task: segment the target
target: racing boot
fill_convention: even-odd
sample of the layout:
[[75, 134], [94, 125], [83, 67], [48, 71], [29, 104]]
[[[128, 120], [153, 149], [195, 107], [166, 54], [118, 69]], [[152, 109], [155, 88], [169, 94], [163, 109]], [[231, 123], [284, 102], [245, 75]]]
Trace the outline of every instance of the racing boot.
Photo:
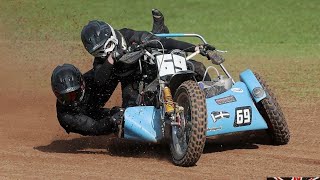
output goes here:
[[153, 27], [151, 32], [154, 34], [161, 33], [169, 33], [169, 31], [167, 27], [164, 23], [164, 17], [162, 13], [157, 9], [152, 9], [153, 23]]
[[111, 109], [111, 113], [113, 114], [111, 117], [111, 121], [113, 122], [113, 126], [112, 130], [115, 135], [120, 138], [122, 138], [124, 134], [123, 135], [124, 131], [123, 132], [124, 124], [124, 113], [125, 109], [123, 108], [115, 107]]

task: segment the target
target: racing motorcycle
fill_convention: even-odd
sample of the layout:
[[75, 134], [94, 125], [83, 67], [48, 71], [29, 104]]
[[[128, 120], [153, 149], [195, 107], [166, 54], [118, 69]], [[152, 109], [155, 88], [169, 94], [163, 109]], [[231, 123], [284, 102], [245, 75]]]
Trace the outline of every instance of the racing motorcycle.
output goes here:
[[[261, 76], [248, 69], [240, 73], [240, 81], [236, 83], [222, 63], [224, 60], [221, 54], [225, 52], [216, 49], [208, 44], [202, 36], [197, 34], [156, 34], [160, 37], [197, 37], [201, 39], [203, 43], [203, 48], [189, 55], [181, 50], [174, 50], [170, 52], [163, 49], [156, 49], [141, 45], [130, 52], [121, 57], [119, 61], [125, 65], [137, 68], [140, 75], [139, 85], [138, 89], [139, 93], [136, 99], [135, 106], [126, 108], [124, 115], [123, 138], [132, 140], [157, 143], [165, 141], [169, 143], [173, 164], [180, 166], [192, 166], [196, 164], [202, 153], [207, 137], [211, 137], [224, 134], [244, 131], [259, 130], [266, 129], [272, 140], [272, 144], [277, 145], [287, 144], [290, 138], [289, 130], [284, 116], [276, 99], [268, 86]], [[210, 81], [200, 80], [196, 80], [194, 69], [188, 60], [199, 54], [205, 56], [214, 64], [220, 66], [225, 75], [220, 75], [218, 70], [213, 66], [208, 67], [203, 77], [205, 77], [209, 69], [214, 69], [218, 75]], [[130, 73], [126, 72], [127, 77]]]

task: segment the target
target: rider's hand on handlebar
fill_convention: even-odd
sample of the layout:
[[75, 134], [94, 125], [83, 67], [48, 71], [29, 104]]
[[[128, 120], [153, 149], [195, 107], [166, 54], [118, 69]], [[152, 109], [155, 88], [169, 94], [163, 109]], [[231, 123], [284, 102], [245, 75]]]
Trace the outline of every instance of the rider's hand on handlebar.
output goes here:
[[138, 49], [139, 47], [140, 46], [136, 43], [132, 43], [128, 48], [128, 52], [132, 52]]
[[133, 43], [129, 46], [127, 52], [133, 52], [141, 50], [147, 48], [149, 44], [149, 42], [145, 42], [141, 44]]
[[112, 51], [110, 56], [112, 57], [112, 58], [114, 62], [112, 63], [111, 63], [109, 59], [109, 61], [111, 64], [117, 63], [122, 56], [130, 52], [128, 47], [128, 50], [123, 50], [122, 48], [118, 48], [116, 47], [113, 52]]

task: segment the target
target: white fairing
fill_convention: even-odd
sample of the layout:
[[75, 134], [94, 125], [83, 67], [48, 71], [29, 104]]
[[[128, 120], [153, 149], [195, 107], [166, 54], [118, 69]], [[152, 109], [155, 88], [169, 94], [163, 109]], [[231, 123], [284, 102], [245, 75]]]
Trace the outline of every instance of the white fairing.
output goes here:
[[159, 70], [159, 76], [161, 77], [167, 75], [171, 75], [176, 73], [180, 71], [184, 71], [187, 70], [186, 61], [187, 60], [183, 57], [178, 55], [172, 54], [163, 54], [165, 55], [160, 55], [156, 56], [158, 68]]

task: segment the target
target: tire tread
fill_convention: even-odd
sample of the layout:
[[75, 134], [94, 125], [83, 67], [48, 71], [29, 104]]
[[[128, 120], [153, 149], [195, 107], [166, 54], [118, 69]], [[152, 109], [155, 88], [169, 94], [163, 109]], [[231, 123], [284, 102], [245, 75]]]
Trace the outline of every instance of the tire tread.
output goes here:
[[259, 108], [262, 115], [266, 120], [268, 125], [269, 130], [268, 131], [271, 136], [272, 143], [275, 145], [283, 145], [288, 143], [290, 139], [290, 134], [288, 126], [284, 115], [279, 104], [278, 103], [276, 98], [270, 88], [265, 81], [258, 73], [254, 73], [256, 77], [263, 87], [266, 93], [267, 93], [267, 97], [259, 102], [258, 108]]
[[203, 151], [206, 139], [207, 119], [207, 112], [205, 98], [205, 94], [201, 90], [198, 85], [195, 81], [190, 80], [182, 83], [177, 90], [175, 96], [176, 97], [179, 92], [182, 88], [186, 90], [188, 94], [190, 99], [191, 117], [192, 126], [191, 133], [191, 137], [189, 137], [189, 142], [187, 151], [185, 155], [182, 159], [178, 160], [172, 156], [173, 161], [176, 165], [185, 167], [194, 166], [199, 159]]

